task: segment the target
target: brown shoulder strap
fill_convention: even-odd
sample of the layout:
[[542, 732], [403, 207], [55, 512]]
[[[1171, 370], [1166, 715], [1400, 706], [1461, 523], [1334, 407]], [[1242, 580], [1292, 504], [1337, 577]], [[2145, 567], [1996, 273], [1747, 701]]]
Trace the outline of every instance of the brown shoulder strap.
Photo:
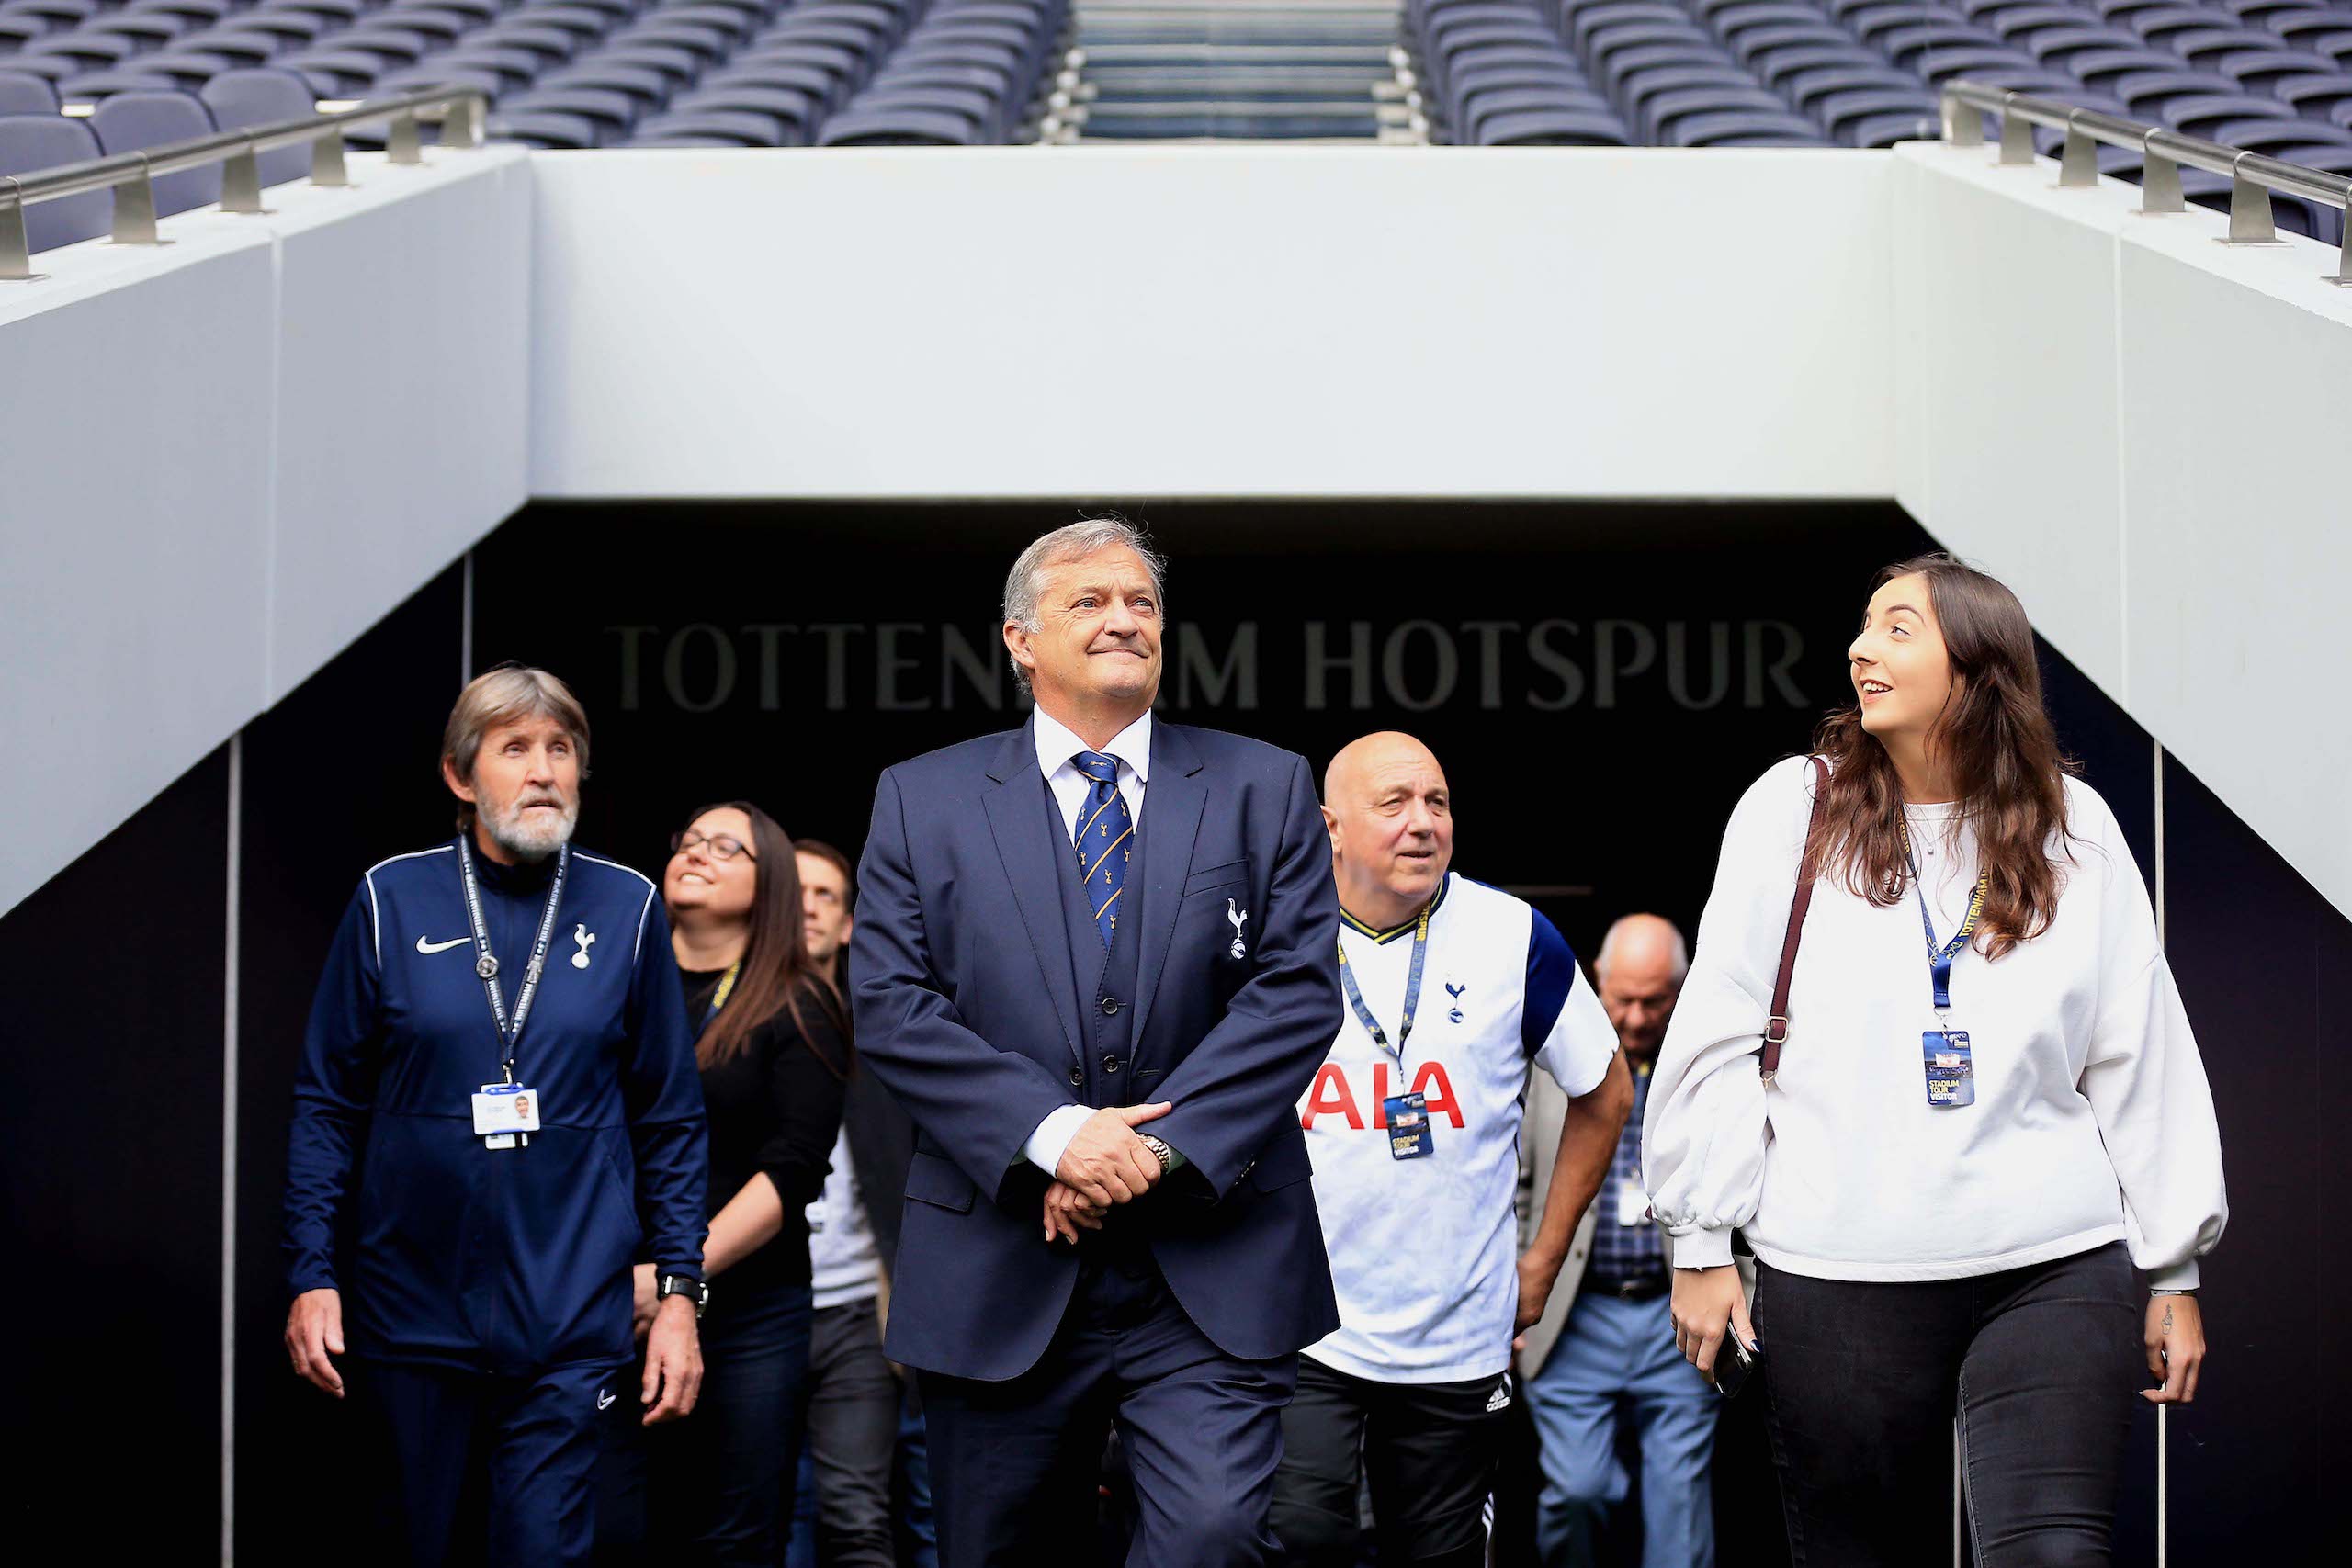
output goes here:
[[[1781, 1052], [1789, 1033], [1788, 1004], [1794, 964], [1801, 945], [1803, 927], [1811, 901], [1815, 879], [1805, 875], [1802, 851], [1762, 1046], [1760, 1078], [1768, 1085], [1774, 1080]], [[1816, 756], [1811, 759], [1815, 778], [1814, 800], [1808, 821], [1806, 843], [1810, 843], [1820, 818], [1829, 773], [1825, 760]]]

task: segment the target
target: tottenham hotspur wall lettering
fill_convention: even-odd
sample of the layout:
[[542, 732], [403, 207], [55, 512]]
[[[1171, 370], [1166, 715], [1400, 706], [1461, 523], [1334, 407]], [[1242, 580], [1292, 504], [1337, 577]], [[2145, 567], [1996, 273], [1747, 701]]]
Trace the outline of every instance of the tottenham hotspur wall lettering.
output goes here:
[[[1393, 709], [1419, 713], [1452, 707], [1544, 712], [1668, 704], [1686, 710], [1811, 706], [1794, 676], [1804, 651], [1801, 633], [1784, 620], [1539, 619], [1178, 623], [1170, 629], [1161, 703], [1179, 711], [1251, 711], [1261, 705], [1306, 711]], [[662, 707], [696, 715], [731, 708], [762, 711], [1002, 711], [1020, 705], [995, 626], [908, 621], [611, 626], [624, 711]]]

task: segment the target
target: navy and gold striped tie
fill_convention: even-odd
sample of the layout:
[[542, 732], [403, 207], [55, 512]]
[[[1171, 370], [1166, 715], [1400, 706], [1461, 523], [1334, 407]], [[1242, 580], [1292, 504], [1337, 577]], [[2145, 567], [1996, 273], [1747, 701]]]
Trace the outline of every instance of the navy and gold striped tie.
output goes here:
[[1114, 942], [1133, 842], [1134, 826], [1129, 808], [1117, 784], [1117, 759], [1108, 755], [1082, 750], [1072, 757], [1072, 764], [1091, 784], [1080, 813], [1074, 839], [1083, 886], [1106, 951]]

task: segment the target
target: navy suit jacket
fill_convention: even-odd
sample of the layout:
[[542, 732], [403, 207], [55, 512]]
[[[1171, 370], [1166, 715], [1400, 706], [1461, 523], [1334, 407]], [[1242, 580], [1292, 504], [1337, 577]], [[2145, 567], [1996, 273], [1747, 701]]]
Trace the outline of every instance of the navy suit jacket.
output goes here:
[[[1070, 1080], [1089, 1037], [1080, 1017], [1058, 863], [1069, 854], [1026, 727], [923, 755], [882, 774], [861, 867], [852, 961], [858, 1044], [869, 1066], [917, 1122], [886, 1344], [892, 1359], [952, 1376], [1006, 1381], [1036, 1365], [1063, 1316], [1080, 1267], [1076, 1249], [1043, 1240], [1044, 1174], [1025, 1160], [1023, 1145], [1049, 1111], [1083, 1100]], [[1138, 953], [1126, 1102], [1172, 1101], [1173, 1110], [1148, 1126], [1190, 1162], [1145, 1197], [1114, 1211], [1110, 1224], [1140, 1228], [1179, 1305], [1223, 1352], [1250, 1360], [1290, 1355], [1337, 1327], [1338, 1316], [1296, 1107], [1340, 1028], [1343, 1006], [1335, 964], [1338, 910], [1326, 835], [1307, 766], [1301, 757], [1234, 735], [1154, 722], [1150, 770], [1139, 820]], [[1234, 958], [1227, 902], [1248, 912], [1245, 957]]]

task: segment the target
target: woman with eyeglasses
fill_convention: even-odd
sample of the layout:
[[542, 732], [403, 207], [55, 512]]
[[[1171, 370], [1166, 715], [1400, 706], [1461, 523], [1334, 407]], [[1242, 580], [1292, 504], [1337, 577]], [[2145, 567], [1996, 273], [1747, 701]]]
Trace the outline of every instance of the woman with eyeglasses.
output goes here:
[[[700, 1069], [709, 1126], [708, 1237], [704, 1255], [710, 1298], [702, 1325], [705, 1390], [695, 1421], [649, 1432], [646, 1544], [658, 1550], [690, 1541], [695, 1561], [773, 1568], [780, 1562], [797, 1469], [797, 1431], [811, 1326], [811, 1266], [804, 1210], [821, 1194], [841, 1119], [851, 1059], [843, 1003], [831, 980], [808, 957], [794, 843], [771, 817], [746, 801], [705, 807], [674, 838], [662, 884]], [[652, 1269], [637, 1269], [637, 1315], [641, 1335], [657, 1308]]]

